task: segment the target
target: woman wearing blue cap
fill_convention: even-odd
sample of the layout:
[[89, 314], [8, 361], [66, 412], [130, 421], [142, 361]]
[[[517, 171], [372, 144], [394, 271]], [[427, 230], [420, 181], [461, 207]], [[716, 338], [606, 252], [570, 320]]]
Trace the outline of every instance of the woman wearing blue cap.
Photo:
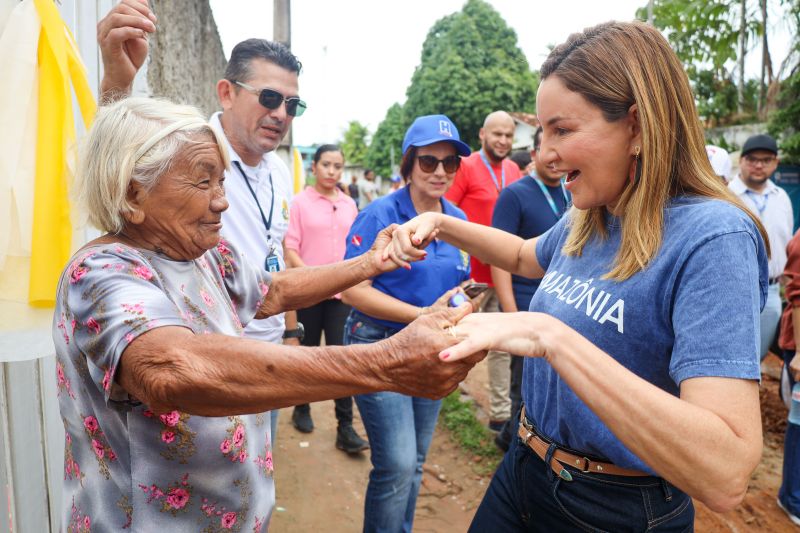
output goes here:
[[[356, 401], [370, 442], [372, 469], [365, 499], [364, 531], [410, 532], [422, 475], [422, 467], [436, 424], [441, 402], [394, 393], [377, 393], [357, 396]], [[407, 186], [375, 201], [359, 214], [347, 237], [346, 258], [358, 256], [369, 249], [380, 230], [392, 224], [401, 224], [425, 212], [441, 213], [466, 220], [464, 213], [444, 198], [460, 164], [460, 156], [470, 155], [470, 148], [461, 141], [455, 125], [445, 115], [430, 115], [417, 118], [406, 133], [403, 143], [403, 155], [400, 172]], [[354, 308], [345, 325], [344, 344], [371, 343], [390, 337], [421, 315], [445, 306], [450, 298], [469, 277], [469, 257], [454, 246], [440, 241], [433, 241], [425, 248], [426, 256], [415, 268], [375, 277], [343, 293], [343, 300]]]

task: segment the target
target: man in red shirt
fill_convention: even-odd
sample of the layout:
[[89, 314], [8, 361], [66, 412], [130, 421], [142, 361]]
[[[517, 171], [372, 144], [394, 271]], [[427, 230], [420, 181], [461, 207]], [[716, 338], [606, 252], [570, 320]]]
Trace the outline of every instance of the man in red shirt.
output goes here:
[[[445, 197], [464, 211], [469, 221], [490, 226], [496, 201], [501, 190], [521, 177], [518, 166], [507, 158], [511, 151], [514, 139], [515, 123], [512, 117], [504, 111], [496, 111], [488, 114], [479, 133], [481, 150], [473, 153], [462, 161], [453, 183]], [[498, 432], [510, 415], [509, 385], [510, 377], [509, 365], [511, 359], [508, 353], [490, 351], [488, 355], [490, 399], [489, 427]], [[493, 286], [490, 267], [473, 257], [471, 261], [472, 279]], [[497, 297], [492, 289], [485, 302], [482, 310], [490, 312], [498, 311]]]

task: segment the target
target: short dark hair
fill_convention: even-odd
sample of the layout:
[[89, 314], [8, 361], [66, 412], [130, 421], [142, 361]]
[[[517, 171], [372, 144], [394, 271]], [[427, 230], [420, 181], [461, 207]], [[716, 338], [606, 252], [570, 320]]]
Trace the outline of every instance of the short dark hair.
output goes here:
[[512, 161], [518, 166], [521, 171], [524, 171], [531, 162], [531, 157], [529, 151], [518, 151], [511, 154], [509, 158]]
[[314, 163], [318, 163], [321, 157], [321, 155], [327, 152], [342, 152], [341, 148], [337, 145], [331, 144], [324, 144], [319, 146], [316, 151], [312, 159]]
[[409, 181], [412, 171], [417, 151], [417, 146], [410, 146], [403, 155], [400, 166], [400, 174], [403, 178], [406, 183]]
[[542, 139], [543, 127], [540, 125], [535, 131], [533, 137], [533, 150], [538, 152], [540, 148]]
[[375, 174], [374, 173], [374, 171], [372, 169], [368, 168], [364, 170], [364, 175], [365, 177], [371, 173]]
[[225, 79], [245, 82], [251, 78], [251, 64], [254, 59], [259, 59], [267, 61], [294, 73], [299, 74], [302, 67], [301, 63], [288, 47], [281, 43], [257, 38], [251, 38], [237, 44], [233, 49], [225, 71]]

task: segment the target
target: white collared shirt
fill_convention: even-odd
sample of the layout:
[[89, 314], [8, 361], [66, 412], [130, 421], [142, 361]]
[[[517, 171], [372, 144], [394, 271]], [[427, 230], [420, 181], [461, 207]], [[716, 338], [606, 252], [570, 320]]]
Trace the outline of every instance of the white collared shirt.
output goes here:
[[[247, 166], [228, 143], [229, 156], [232, 162], [230, 169], [225, 172], [225, 189], [229, 207], [222, 215], [222, 234], [230, 241], [258, 268], [264, 268], [265, 260], [273, 245], [282, 271], [286, 268], [283, 255], [283, 241], [289, 225], [289, 207], [293, 194], [293, 182], [288, 166], [273, 152], [265, 153], [256, 167]], [[266, 319], [250, 321], [245, 330], [245, 336], [280, 344], [285, 328], [284, 313]], [[257, 205], [244, 179], [233, 161], [238, 161], [243, 169], [267, 219], [272, 205], [273, 212], [268, 241], [267, 232]], [[210, 117], [209, 124], [226, 138], [220, 120], [221, 113], [217, 112]], [[273, 182], [274, 197], [271, 193], [270, 174]]]
[[769, 238], [771, 253], [768, 265], [770, 279], [778, 278], [783, 272], [787, 259], [786, 247], [793, 234], [794, 219], [792, 205], [787, 193], [771, 180], [767, 180], [766, 185], [760, 192], [749, 189], [741, 179], [739, 174], [729, 184], [730, 190], [735, 194], [758, 216], [765, 227]]

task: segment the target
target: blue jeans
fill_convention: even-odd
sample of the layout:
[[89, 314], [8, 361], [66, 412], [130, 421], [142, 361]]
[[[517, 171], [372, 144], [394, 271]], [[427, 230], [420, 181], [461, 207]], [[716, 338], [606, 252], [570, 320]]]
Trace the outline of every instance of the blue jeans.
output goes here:
[[[785, 435], [782, 483], [778, 495], [781, 502], [788, 511], [795, 516], [800, 516], [800, 426], [788, 422]], [[795, 354], [795, 350], [784, 350], [783, 355], [785, 364], [787, 368]], [[791, 373], [789, 373], [790, 386], [794, 385], [795, 381]]]
[[515, 436], [508, 451], [501, 462], [473, 519], [469, 533], [496, 532], [571, 532], [575, 531], [644, 532], [689, 532], [694, 530], [694, 508], [690, 497], [664, 480], [655, 476], [641, 477], [630, 477], [583, 473], [566, 465], [573, 478], [570, 482], [555, 475], [550, 467], [522, 442], [519, 437]]
[[760, 356], [762, 360], [766, 357], [767, 353], [775, 338], [782, 313], [782, 304], [780, 294], [780, 285], [777, 283], [769, 285], [767, 298], [764, 308], [761, 312], [760, 317]]
[[[370, 443], [372, 468], [365, 498], [364, 533], [383, 532], [388, 533], [411, 532], [417, 498], [422, 478], [422, 468], [436, 425], [441, 402], [408, 396], [392, 392], [357, 395], [355, 399]], [[344, 345], [370, 343], [390, 337], [396, 330], [382, 326], [351, 312], [345, 326]]]

